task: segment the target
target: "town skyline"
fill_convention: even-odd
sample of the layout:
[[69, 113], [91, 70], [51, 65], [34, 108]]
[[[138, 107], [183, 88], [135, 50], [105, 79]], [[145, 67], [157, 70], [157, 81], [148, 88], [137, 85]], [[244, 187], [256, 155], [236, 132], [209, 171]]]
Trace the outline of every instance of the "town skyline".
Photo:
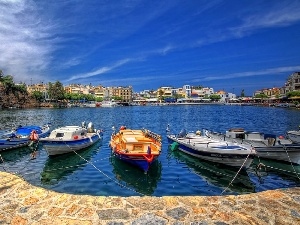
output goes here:
[[295, 0], [279, 1], [251, 1], [241, 2], [237, 0], [229, 1], [214, 0], [210, 1], [189, 1], [184, 3], [180, 1], [131, 1], [111, 2], [91, 0], [84, 4], [74, 1], [66, 1], [50, 2], [29, 0], [9, 1], [0, 0], [1, 20], [0, 32], [1, 50], [0, 66], [4, 73], [13, 75], [16, 82], [33, 83], [60, 81], [65, 85], [73, 83], [87, 84], [92, 83], [108, 86], [133, 86], [135, 91], [150, 90], [162, 86], [178, 87], [184, 85], [212, 87], [216, 90], [225, 90], [239, 95], [243, 89], [248, 97], [258, 90], [274, 87], [281, 88], [289, 75], [296, 71], [300, 71], [299, 39], [300, 35], [300, 2]]

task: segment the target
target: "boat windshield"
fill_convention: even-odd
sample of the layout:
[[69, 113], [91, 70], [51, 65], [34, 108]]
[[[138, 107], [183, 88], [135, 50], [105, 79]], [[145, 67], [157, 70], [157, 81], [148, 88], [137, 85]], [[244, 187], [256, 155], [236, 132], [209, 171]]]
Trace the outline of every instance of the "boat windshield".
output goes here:
[[63, 137], [64, 135], [64, 133], [58, 133], [57, 132], [56, 137]]

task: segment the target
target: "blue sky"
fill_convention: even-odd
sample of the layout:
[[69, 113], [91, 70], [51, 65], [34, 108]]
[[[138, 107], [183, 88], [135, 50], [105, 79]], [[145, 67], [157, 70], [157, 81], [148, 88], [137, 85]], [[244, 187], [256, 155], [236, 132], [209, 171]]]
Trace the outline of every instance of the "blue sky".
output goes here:
[[186, 84], [203, 86], [235, 93], [239, 95], [244, 88], [246, 95], [252, 95], [255, 90], [273, 87], [282, 87], [289, 75], [300, 69], [300, 0], [231, 0], [227, 1], [215, 0], [163, 0], [60, 0], [35, 1], [29, 0], [0, 0], [0, 67], [6, 75], [13, 75], [16, 82], [32, 83], [61, 81], [65, 85], [76, 83], [110, 86], [123, 86], [132, 85], [135, 92], [147, 89], [156, 89], [163, 86], [181, 87]]

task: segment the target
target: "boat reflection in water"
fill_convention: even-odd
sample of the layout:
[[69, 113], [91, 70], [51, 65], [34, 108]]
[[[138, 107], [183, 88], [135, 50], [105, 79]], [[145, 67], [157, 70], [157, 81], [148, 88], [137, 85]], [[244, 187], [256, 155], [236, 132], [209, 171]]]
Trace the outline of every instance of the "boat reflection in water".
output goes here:
[[280, 188], [295, 187], [300, 185], [300, 165], [288, 163], [289, 162], [284, 162], [273, 160], [258, 158], [256, 158], [253, 162], [253, 168], [255, 169], [257, 177], [259, 178], [258, 181], [261, 184], [267, 183], [269, 186], [264, 188], [267, 190]]
[[76, 171], [81, 170], [88, 164], [85, 160], [89, 161], [98, 151], [100, 147], [99, 145], [94, 145], [90, 147], [82, 150], [65, 154], [48, 157], [42, 172], [41, 173], [41, 183], [44, 185], [52, 185], [56, 184], [60, 181], [67, 178], [67, 176], [68, 176]]
[[[239, 169], [239, 168], [232, 167], [221, 164], [211, 162], [203, 160], [200, 160], [182, 152], [177, 150], [172, 151], [169, 147], [169, 154], [179, 161], [179, 163], [187, 166], [191, 171], [193, 173], [201, 177], [207, 184], [211, 188], [208, 188], [208, 195], [219, 195], [223, 192], [223, 194], [238, 194], [253, 193], [255, 188], [255, 187], [251, 181], [249, 176], [247, 172], [248, 170], [243, 169], [236, 175]], [[219, 193], [216, 193], [216, 189], [220, 191]], [[211, 186], [217, 187], [213, 189]], [[231, 181], [233, 184], [229, 185]], [[233, 179], [236, 176], [234, 180]]]
[[34, 149], [26, 146], [27, 147], [21, 147], [16, 149], [12, 149], [8, 151], [5, 151], [1, 152], [2, 160], [1, 157], [0, 160], [1, 163], [3, 158], [3, 160], [4, 163], [15, 163], [23, 161], [27, 159], [31, 159], [31, 155]]
[[148, 195], [152, 195], [157, 187], [158, 182], [161, 178], [161, 168], [162, 168], [160, 160], [155, 160], [149, 169], [147, 173], [130, 164], [126, 163], [115, 157], [110, 157], [110, 161], [113, 167], [113, 172], [115, 176], [119, 183], [123, 185], [129, 189], [133, 189], [137, 194]]

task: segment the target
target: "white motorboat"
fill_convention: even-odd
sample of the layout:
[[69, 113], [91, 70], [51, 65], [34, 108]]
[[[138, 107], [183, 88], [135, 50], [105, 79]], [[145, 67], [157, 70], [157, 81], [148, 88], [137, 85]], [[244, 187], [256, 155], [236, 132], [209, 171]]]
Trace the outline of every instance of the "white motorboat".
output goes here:
[[288, 131], [287, 134], [287, 138], [288, 138], [294, 143], [296, 143], [300, 144], [300, 130], [296, 131], [297, 130], [290, 130], [292, 131]]
[[174, 135], [168, 134], [167, 137], [169, 141], [173, 142], [172, 145], [176, 146], [179, 150], [195, 157], [212, 162], [224, 164], [230, 166], [248, 168], [252, 162], [256, 153], [254, 148], [250, 146], [226, 141], [217, 140], [194, 133], [186, 133], [183, 131], [178, 135]]
[[216, 140], [225, 140], [247, 145], [252, 146], [255, 148], [258, 157], [269, 159], [282, 161], [289, 162], [297, 164], [300, 164], [300, 144], [294, 143], [289, 139], [282, 137], [283, 136], [278, 137], [273, 134], [267, 134], [260, 132], [248, 132], [241, 128], [233, 128], [228, 130], [225, 134], [214, 132], [208, 130], [204, 130], [204, 134], [208, 137], [212, 138]]
[[102, 101], [101, 103], [101, 107], [115, 107], [119, 105], [115, 102], [113, 101]]
[[52, 131], [49, 136], [50, 137], [42, 138], [40, 140], [48, 154], [50, 156], [68, 153], [86, 148], [94, 144], [102, 138], [102, 133], [100, 130], [96, 130], [91, 122], [90, 122], [87, 127], [84, 121], [81, 126], [66, 126], [58, 128]]

